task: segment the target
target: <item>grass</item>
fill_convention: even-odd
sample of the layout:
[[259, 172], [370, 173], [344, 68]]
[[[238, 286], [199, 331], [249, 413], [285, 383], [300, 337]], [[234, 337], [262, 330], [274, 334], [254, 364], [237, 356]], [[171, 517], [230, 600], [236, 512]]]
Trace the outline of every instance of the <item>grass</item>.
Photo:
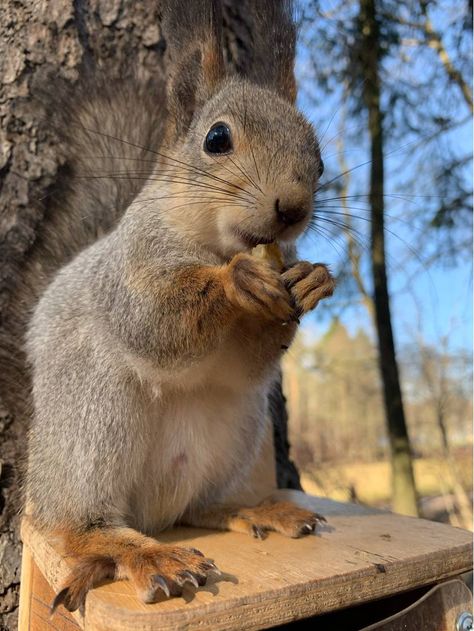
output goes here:
[[[354, 491], [358, 500], [363, 503], [377, 506], [390, 504], [391, 488], [390, 465], [387, 460], [378, 462], [343, 464], [334, 465], [330, 464], [322, 465], [302, 473], [301, 480], [304, 490], [310, 494], [326, 496], [336, 500], [347, 501], [351, 499], [351, 486]], [[430, 497], [452, 492], [447, 483], [449, 477], [447, 464], [444, 460], [435, 458], [422, 458], [414, 460], [416, 483], [419, 495], [423, 497]], [[456, 459], [461, 476], [461, 481], [465, 489], [472, 490], [472, 454], [464, 454]]]

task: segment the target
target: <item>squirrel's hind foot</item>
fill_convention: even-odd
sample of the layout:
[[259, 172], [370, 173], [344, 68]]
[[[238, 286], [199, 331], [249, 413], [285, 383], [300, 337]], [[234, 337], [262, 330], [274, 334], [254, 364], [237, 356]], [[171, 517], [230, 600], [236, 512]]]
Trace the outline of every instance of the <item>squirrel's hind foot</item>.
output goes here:
[[269, 499], [253, 507], [247, 507], [215, 505], [200, 513], [188, 515], [183, 521], [185, 525], [226, 530], [248, 534], [259, 539], [264, 539], [270, 530], [292, 538], [299, 538], [315, 532], [318, 523], [327, 521], [322, 515], [298, 506], [290, 501], [276, 501]]
[[146, 603], [156, 602], [160, 597], [180, 596], [186, 584], [198, 588], [206, 583], [209, 573], [219, 571], [213, 562], [205, 557], [199, 550], [161, 543], [130, 528], [120, 528], [106, 527], [89, 530], [81, 533], [73, 532], [61, 534], [65, 555], [74, 557], [77, 561], [52, 605], [52, 613], [61, 603], [68, 611], [73, 611], [83, 606], [88, 591], [108, 580], [127, 579], [133, 584], [139, 598]]

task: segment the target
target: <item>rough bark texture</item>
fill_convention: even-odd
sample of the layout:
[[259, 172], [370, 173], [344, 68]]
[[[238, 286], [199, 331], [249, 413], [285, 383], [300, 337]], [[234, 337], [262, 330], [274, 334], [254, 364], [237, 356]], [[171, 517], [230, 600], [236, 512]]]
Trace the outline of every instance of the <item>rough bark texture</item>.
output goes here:
[[[0, 629], [15, 630], [21, 547], [18, 534], [20, 498], [19, 472], [26, 446], [26, 432], [29, 413], [29, 382], [21, 341], [27, 317], [50, 274], [54, 271], [54, 264], [45, 269], [41, 258], [49, 247], [48, 242], [53, 200], [67, 164], [67, 156], [59, 138], [48, 123], [44, 104], [44, 94], [54, 94], [58, 83], [74, 86], [80, 77], [99, 70], [110, 80], [131, 78], [153, 90], [162, 89], [165, 69], [165, 43], [161, 33], [159, 2], [134, 2], [130, 0], [39, 0], [28, 3], [4, 0], [0, 14], [0, 370], [0, 573]], [[251, 41], [252, 23], [245, 5], [234, 0], [226, 0], [225, 36], [228, 64], [243, 70]], [[278, 480], [281, 486], [299, 487], [297, 469], [289, 462], [284, 399], [280, 391], [275, 394], [274, 409]]]
[[392, 478], [392, 507], [397, 512], [410, 515], [418, 515], [417, 500], [410, 444], [405, 418], [399, 374], [394, 344], [386, 268], [384, 214], [384, 184], [383, 123], [380, 101], [380, 89], [379, 66], [381, 53], [379, 28], [374, 0], [360, 0], [359, 26], [361, 37], [361, 53], [364, 75], [364, 99], [367, 110], [371, 150], [370, 185], [371, 229], [371, 253], [374, 294], [375, 315], [379, 350], [379, 359], [391, 452]]

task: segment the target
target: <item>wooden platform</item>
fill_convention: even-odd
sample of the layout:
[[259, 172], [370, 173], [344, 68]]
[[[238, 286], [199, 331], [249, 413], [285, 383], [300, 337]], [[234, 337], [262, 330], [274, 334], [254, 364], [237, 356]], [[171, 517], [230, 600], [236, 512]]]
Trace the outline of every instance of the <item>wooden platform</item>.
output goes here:
[[[262, 629], [332, 611], [435, 583], [472, 569], [472, 533], [445, 525], [377, 511], [351, 504], [343, 504], [293, 491], [279, 491], [278, 498], [291, 500], [324, 514], [329, 522], [319, 527], [316, 535], [293, 541], [272, 532], [265, 541], [254, 540], [245, 535], [194, 529], [176, 529], [162, 534], [159, 540], [197, 547], [216, 562], [224, 575], [196, 591], [190, 586], [182, 598], [167, 599], [152, 605], [144, 605], [136, 598], [130, 585], [125, 580], [95, 588], [88, 596], [84, 615], [75, 613], [76, 624], [90, 631], [159, 630], [194, 629], [218, 631]], [[31, 582], [41, 581], [41, 576], [34, 576], [36, 566], [53, 590], [58, 590], [68, 570], [68, 564], [25, 518], [22, 527], [22, 535], [25, 546], [25, 560], [22, 575], [21, 630], [41, 631], [48, 628], [71, 630], [78, 627], [69, 622], [62, 607], [50, 619], [53, 626], [31, 626], [32, 614], [45, 625], [48, 621], [46, 605], [41, 598], [32, 598]]]

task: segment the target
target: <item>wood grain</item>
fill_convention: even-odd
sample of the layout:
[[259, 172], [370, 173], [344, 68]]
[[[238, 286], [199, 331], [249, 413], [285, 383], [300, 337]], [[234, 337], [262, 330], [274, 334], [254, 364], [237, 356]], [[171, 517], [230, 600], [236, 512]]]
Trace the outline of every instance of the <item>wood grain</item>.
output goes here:
[[21, 565], [21, 587], [19, 601], [19, 611], [18, 626], [20, 630], [24, 630], [29, 629], [30, 609], [31, 606], [32, 588], [33, 561], [30, 549], [27, 545], [23, 545]]
[[[214, 560], [223, 572], [223, 576], [195, 592], [191, 587], [182, 597], [146, 605], [137, 600], [129, 584], [125, 580], [106, 585], [91, 591], [86, 601], [85, 624], [88, 631], [163, 630], [179, 629], [226, 630], [261, 629], [364, 602], [435, 582], [468, 570], [472, 567], [472, 546], [471, 533], [441, 524], [308, 496], [298, 491], [279, 491], [276, 495], [282, 499], [289, 499], [326, 515], [329, 523], [319, 528], [317, 535], [297, 540], [288, 539], [273, 533], [263, 542], [239, 534], [180, 528], [163, 533], [159, 540], [194, 546]], [[57, 591], [67, 572], [67, 563], [33, 527], [26, 517], [22, 527], [23, 540], [30, 546], [34, 559], [52, 587]]]
[[58, 612], [52, 618], [50, 614], [50, 606], [55, 594], [33, 560], [28, 546], [24, 544], [22, 555], [22, 567], [20, 597], [20, 606], [18, 626], [19, 631], [79, 631], [82, 627], [73, 618], [72, 614], [64, 610]]

